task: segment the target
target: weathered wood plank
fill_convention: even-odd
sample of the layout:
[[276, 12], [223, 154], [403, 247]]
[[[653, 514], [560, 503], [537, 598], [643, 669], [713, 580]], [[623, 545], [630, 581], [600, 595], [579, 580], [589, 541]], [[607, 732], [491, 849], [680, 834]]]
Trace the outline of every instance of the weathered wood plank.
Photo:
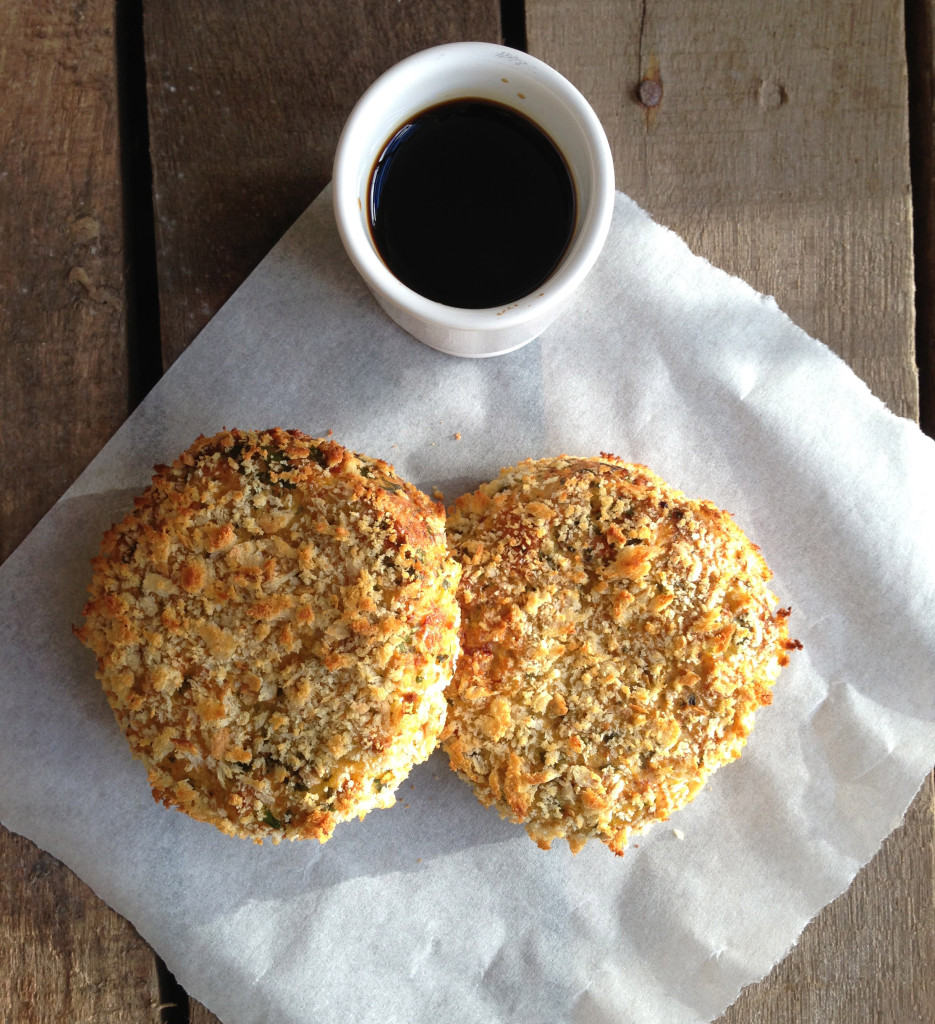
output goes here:
[[[868, 5], [813, 5], [804, 0], [780, 0], [767, 6], [712, 0], [596, 0], [586, 5], [570, 0], [526, 0], [528, 49], [568, 75], [588, 96], [608, 130], [616, 161], [618, 186], [686, 239], [696, 252], [775, 297], [792, 319], [836, 350], [892, 409], [905, 416], [919, 415], [914, 348], [913, 275], [905, 46], [901, 4], [894, 0]], [[751, 986], [721, 1020], [726, 1024], [785, 1024], [932, 1021], [935, 1017], [935, 881], [931, 779], [899, 829], [844, 896], [813, 920], [795, 950], [759, 985]], [[648, 79], [657, 82], [656, 99], [649, 107], [639, 99], [640, 83]]]
[[199, 1003], [192, 1000], [190, 1006], [190, 1013], [189, 1024], [222, 1024], [218, 1018]]
[[[695, 251], [769, 295], [805, 330], [829, 344], [900, 414], [917, 416], [913, 344], [913, 288], [905, 46], [901, 3], [896, 0], [860, 5], [814, 5], [805, 0], [779, 0], [766, 6], [718, 0], [594, 0], [586, 5], [571, 0], [526, 0], [529, 49], [568, 75], [593, 103], [612, 140], [619, 187], [683, 237]], [[647, 108], [637, 100], [638, 85], [647, 76], [662, 82], [662, 98], [657, 107]]]
[[61, 863], [26, 840], [3, 830], [0, 865], [0, 1020], [7, 1024], [70, 1024], [105, 1021], [109, 1024], [157, 1024], [161, 1021], [156, 958], [128, 922], [100, 901], [92, 891]]
[[[128, 400], [123, 227], [114, 42], [114, 4], [108, 0], [85, 0], [54, 5], [11, 0], [0, 7], [0, 80], [3, 84], [3, 114], [0, 118], [0, 386], [0, 558], [5, 557], [81, 471], [126, 416]], [[98, 900], [71, 872], [27, 841], [0, 828], [0, 1020], [24, 1024], [83, 1021], [158, 1022], [155, 958], [130, 925]]]
[[5, 557], [66, 488], [127, 415], [127, 383], [120, 169], [118, 146], [112, 3], [67, 3], [53, 10], [20, 0], [0, 6], [0, 79], [3, 83], [3, 115], [0, 119], [0, 301], [0, 469], [6, 486], [0, 487], [0, 557]]
[[145, 28], [164, 363], [170, 364], [330, 178], [333, 153], [340, 130], [356, 98], [377, 75], [410, 52], [455, 39], [499, 39], [499, 4], [494, 0], [465, 4], [424, 0], [400, 6], [395, 0], [349, 0], [340, 4], [286, 0], [259, 3], [248, 0], [192, 6], [182, 0], [145, 2]]

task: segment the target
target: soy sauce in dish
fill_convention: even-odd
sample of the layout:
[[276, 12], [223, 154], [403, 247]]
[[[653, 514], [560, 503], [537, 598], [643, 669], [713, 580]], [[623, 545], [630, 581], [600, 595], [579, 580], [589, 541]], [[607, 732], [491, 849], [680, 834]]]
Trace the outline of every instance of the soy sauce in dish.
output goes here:
[[544, 283], [562, 259], [574, 230], [576, 209], [575, 189], [566, 162], [555, 145], [537, 125], [515, 110], [491, 101], [469, 98], [443, 103], [425, 110], [401, 126], [387, 142], [371, 174], [369, 192], [369, 222], [374, 243], [385, 264], [400, 281], [429, 299], [459, 308], [486, 308], [507, 305], [529, 294]]

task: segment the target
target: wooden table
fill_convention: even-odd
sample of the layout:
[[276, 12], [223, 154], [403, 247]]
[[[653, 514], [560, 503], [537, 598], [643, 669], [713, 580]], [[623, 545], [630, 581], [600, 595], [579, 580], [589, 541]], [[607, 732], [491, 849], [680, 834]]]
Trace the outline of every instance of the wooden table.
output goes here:
[[[838, 351], [892, 409], [935, 430], [935, 345], [933, 341], [932, 68], [933, 0], [826, 0], [524, 0], [261, 0], [61, 0], [4, 0], [0, 13], [0, 542], [5, 557], [74, 479], [154, 382], [328, 179], [336, 135], [355, 98], [378, 73], [413, 50], [455, 39], [501, 40], [529, 50], [572, 78], [594, 105], [613, 143], [618, 185], [709, 260], [773, 295], [797, 323]], [[844, 895], [814, 919], [791, 955], [722, 1017], [731, 1024], [931, 1024], [935, 1019], [935, 851], [931, 778], [902, 825]], [[68, 870], [21, 837], [3, 832], [0, 837], [0, 1017], [3, 1024], [42, 1022], [210, 1022], [216, 1018], [180, 991], [139, 936]]]

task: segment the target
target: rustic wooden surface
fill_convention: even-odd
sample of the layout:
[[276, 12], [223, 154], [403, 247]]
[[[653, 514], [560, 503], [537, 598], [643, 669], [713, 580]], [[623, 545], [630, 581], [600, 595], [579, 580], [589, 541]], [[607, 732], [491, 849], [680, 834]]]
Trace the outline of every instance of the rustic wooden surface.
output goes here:
[[[59, 5], [10, 0], [0, 7], [0, 439], [0, 553], [7, 554], [122, 421], [140, 384], [141, 341], [157, 320], [128, 271], [157, 260], [160, 360], [168, 366], [327, 180], [336, 136], [355, 98], [376, 74], [409, 52], [452, 38], [498, 39], [500, 10], [496, 0], [381, 0], [344, 2], [141, 0], [144, 17], [139, 52], [123, 41], [122, 61], [145, 61], [153, 183], [154, 246], [138, 231], [125, 244], [122, 196], [135, 199], [127, 224], [150, 214], [127, 182], [127, 145], [140, 145], [140, 124], [124, 124], [124, 160], [119, 149], [114, 0], [74, 0]], [[614, 146], [619, 185], [705, 257], [773, 295], [796, 322], [837, 350], [890, 406], [902, 415], [917, 415], [906, 44], [901, 2], [844, 5], [736, 0], [525, 0], [528, 49], [570, 75], [597, 108]], [[930, 1024], [935, 1018], [935, 821], [930, 778], [900, 828], [847, 892], [812, 921], [794, 952], [723, 1015], [722, 1024]], [[217, 1023], [199, 1004], [161, 1010], [157, 960], [128, 924], [100, 903], [69, 871], [21, 838], [0, 832], [0, 1024], [95, 1022]], [[912, 159], [916, 204], [922, 409], [935, 409], [935, 346], [931, 335], [932, 247], [932, 0], [907, 0], [913, 80]]]
[[193, 6], [185, 0], [144, 0], [146, 49], [163, 355], [168, 366], [330, 179], [334, 150], [343, 124], [357, 98], [378, 74], [414, 51], [457, 39], [499, 40], [500, 20], [497, 0], [476, 0], [469, 4], [420, 0], [401, 5], [395, 0], [345, 0], [337, 7], [327, 1], [283, 0], [273, 3], [237, 0]]
[[[40, 5], [23, 0], [0, 4], [0, 160], [0, 397], [2, 412], [0, 459], [5, 485], [0, 490], [0, 541], [4, 558], [67, 487], [125, 418], [128, 404], [126, 317], [124, 309], [124, 260], [113, 5], [103, 0], [86, 4]], [[58, 396], [54, 406], [47, 401], [50, 394]]]
[[[906, 417], [918, 415], [914, 349], [913, 269], [905, 43], [901, 0], [878, 0], [863, 4], [815, 4], [808, 0], [779, 0], [763, 5], [725, 0], [596, 0], [584, 6], [574, 0], [526, 0], [528, 48], [574, 80], [601, 117], [613, 145], [618, 185], [660, 221], [681, 234], [693, 250], [776, 299], [795, 322], [838, 352], [893, 410]], [[649, 109], [636, 98], [639, 85], [646, 77], [661, 82], [661, 102]]]
[[[127, 416], [129, 395], [124, 280], [124, 250], [113, 4], [103, 0], [55, 5], [9, 0], [0, 6], [0, 424], [0, 559], [7, 555], [80, 472]], [[156, 960], [131, 926], [101, 902], [65, 867], [22, 838], [0, 829], [0, 1023], [105, 1021], [159, 1022]]]

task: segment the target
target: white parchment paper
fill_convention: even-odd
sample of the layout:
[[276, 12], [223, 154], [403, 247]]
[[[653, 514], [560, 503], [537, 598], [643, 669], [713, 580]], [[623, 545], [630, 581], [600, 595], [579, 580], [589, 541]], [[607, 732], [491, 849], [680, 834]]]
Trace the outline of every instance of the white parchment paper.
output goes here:
[[[187, 990], [229, 1024], [336, 1022], [708, 1022], [789, 949], [808, 920], [847, 885], [898, 822], [935, 758], [935, 446], [912, 423], [893, 417], [839, 359], [792, 324], [772, 301], [692, 255], [681, 241], [620, 195], [606, 252], [574, 305], [537, 343], [493, 361], [462, 361], [422, 347], [389, 322], [372, 301], [339, 247], [327, 190], [286, 235], [0, 572], [0, 820], [66, 862], [154, 945]], [[339, 827], [331, 842], [256, 847], [154, 804], [141, 766], [132, 760], [93, 674], [93, 657], [72, 637], [100, 534], [126, 511], [156, 462], [169, 461], [201, 432], [275, 425], [298, 428], [393, 462], [404, 476], [450, 499], [522, 458], [607, 451], [647, 464], [682, 491], [726, 506], [766, 554], [781, 603], [792, 605], [791, 632], [805, 644], [783, 676], [740, 761], [718, 772], [694, 804], [648, 834], [620, 860], [598, 843], [573, 858], [563, 843], [547, 854], [477, 801], [437, 753], [401, 788], [397, 807]]]

